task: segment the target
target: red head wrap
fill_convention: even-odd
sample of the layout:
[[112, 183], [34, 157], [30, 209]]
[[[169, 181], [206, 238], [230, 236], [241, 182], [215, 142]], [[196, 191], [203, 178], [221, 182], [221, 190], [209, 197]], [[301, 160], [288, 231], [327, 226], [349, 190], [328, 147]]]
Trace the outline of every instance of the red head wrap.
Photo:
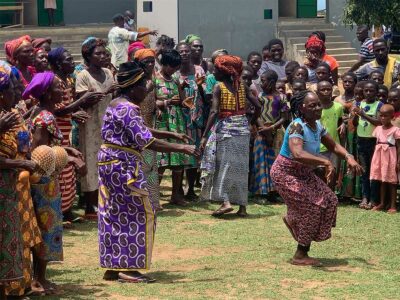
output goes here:
[[129, 45], [128, 50], [128, 57], [130, 58], [132, 54], [135, 50], [141, 49], [145, 49], [146, 47], [144, 43], [139, 41], [135, 42], [134, 42]]
[[305, 45], [306, 50], [310, 49], [311, 48], [316, 48], [320, 50], [322, 54], [323, 53], [324, 53], [326, 49], [325, 44], [322, 40], [317, 37], [317, 36], [314, 35], [309, 38], [308, 39]]
[[5, 52], [8, 60], [13, 64], [15, 63], [15, 56], [18, 49], [23, 45], [31, 43], [31, 38], [29, 35], [25, 35], [13, 40], [5, 42]]
[[243, 68], [243, 63], [240, 57], [231, 55], [225, 55], [221, 56], [218, 56], [215, 60], [215, 67], [223, 73], [231, 76], [233, 80], [234, 86], [237, 90], [239, 87], [240, 82], [240, 78]]

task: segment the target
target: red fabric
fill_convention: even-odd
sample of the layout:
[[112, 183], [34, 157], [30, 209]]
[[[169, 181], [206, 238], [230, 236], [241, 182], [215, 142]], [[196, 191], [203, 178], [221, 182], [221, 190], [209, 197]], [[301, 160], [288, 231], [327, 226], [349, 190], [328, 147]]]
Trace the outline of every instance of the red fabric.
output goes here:
[[338, 68], [339, 66], [339, 65], [336, 59], [333, 57], [325, 53], [325, 54], [322, 58], [323, 61], [327, 63], [330, 67], [331, 71], [332, 71]]
[[24, 43], [29, 43], [31, 42], [31, 38], [29, 35], [25, 35], [10, 41], [5, 42], [4, 48], [5, 46], [5, 52], [8, 60], [13, 64], [15, 63], [15, 56], [16, 50], [21, 47]]

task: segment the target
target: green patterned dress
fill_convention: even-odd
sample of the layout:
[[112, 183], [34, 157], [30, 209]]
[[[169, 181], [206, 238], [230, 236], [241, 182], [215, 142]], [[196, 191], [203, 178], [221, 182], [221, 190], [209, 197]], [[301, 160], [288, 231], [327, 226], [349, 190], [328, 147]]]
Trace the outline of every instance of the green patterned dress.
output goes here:
[[[166, 131], [186, 134], [186, 124], [182, 110], [182, 107], [177, 105], [171, 105], [161, 112], [161, 115], [156, 122], [156, 129]], [[156, 100], [170, 100], [175, 97], [179, 97], [178, 78], [174, 77], [170, 80], [165, 80], [158, 71], [153, 78], [153, 82], [155, 89]], [[158, 153], [157, 158], [159, 167], [169, 167], [186, 166], [191, 164], [191, 157], [181, 153]], [[172, 140], [168, 140], [175, 143], [178, 141]]]

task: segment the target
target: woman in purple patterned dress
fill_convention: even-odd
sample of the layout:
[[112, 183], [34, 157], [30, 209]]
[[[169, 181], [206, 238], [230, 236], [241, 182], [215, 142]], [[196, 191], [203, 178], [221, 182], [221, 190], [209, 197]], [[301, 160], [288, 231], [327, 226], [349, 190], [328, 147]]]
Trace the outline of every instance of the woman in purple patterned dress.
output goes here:
[[126, 282], [149, 282], [153, 280], [138, 271], [149, 269], [151, 260], [155, 228], [155, 218], [154, 209], [149, 198], [149, 193], [145, 177], [142, 168], [142, 151], [147, 148], [158, 152], [180, 152], [190, 155], [199, 155], [194, 146], [179, 144], [173, 144], [156, 139], [160, 132], [147, 128], [141, 115], [139, 106], [146, 96], [146, 77], [143, 69], [134, 62], [121, 64], [117, 77], [122, 96], [113, 100], [108, 107], [103, 118], [102, 137], [104, 142], [98, 153], [99, 189], [99, 246], [101, 267], [106, 269], [104, 280], [118, 280]]

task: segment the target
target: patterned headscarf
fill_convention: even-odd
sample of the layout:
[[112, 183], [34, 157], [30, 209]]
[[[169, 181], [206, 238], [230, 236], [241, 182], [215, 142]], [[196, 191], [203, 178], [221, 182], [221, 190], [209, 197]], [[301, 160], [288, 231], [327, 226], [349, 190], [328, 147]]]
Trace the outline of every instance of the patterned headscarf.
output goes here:
[[15, 64], [15, 56], [17, 51], [20, 47], [31, 43], [31, 38], [29, 35], [25, 35], [16, 39], [5, 42], [5, 52], [8, 60], [13, 64]]
[[145, 75], [144, 70], [135, 62], [128, 62], [120, 65], [119, 70], [117, 74], [117, 78], [118, 84], [120, 88], [126, 88], [133, 85], [143, 78]]
[[129, 45], [128, 52], [128, 57], [131, 57], [132, 53], [136, 50], [145, 49], [146, 47], [144, 43], [139, 41], [138, 42], [134, 42]]
[[185, 42], [188, 44], [190, 44], [196, 40], [201, 40], [200, 36], [194, 34], [191, 34], [187, 35], [184, 41]]
[[8, 88], [10, 84], [10, 78], [9, 74], [7, 74], [6, 70], [3, 69], [5, 68], [0, 67], [0, 92], [1, 92]]
[[140, 49], [135, 52], [134, 59], [140, 61], [146, 59], [144, 58], [153, 57], [153, 59], [156, 55], [155, 51], [152, 49]]
[[51, 66], [55, 66], [62, 58], [63, 54], [67, 51], [66, 49], [62, 47], [58, 47], [51, 50], [48, 54], [48, 60]]
[[52, 42], [51, 38], [36, 38], [32, 40], [32, 45], [34, 49], [38, 49], [45, 43], [47, 43], [51, 44]]
[[241, 75], [243, 68], [243, 63], [240, 57], [231, 55], [225, 55], [221, 56], [218, 56], [215, 60], [215, 66], [218, 70], [227, 75], [229, 75], [232, 77], [235, 89], [239, 90], [240, 80]]
[[36, 74], [26, 88], [21, 97], [25, 100], [31, 97], [32, 96], [33, 98], [40, 99], [47, 91], [53, 82], [54, 78], [55, 78], [55, 74], [52, 72], [46, 71], [48, 72], [38, 73]]
[[310, 37], [305, 44], [306, 51], [307, 50], [311, 48], [315, 48], [319, 49], [321, 53], [324, 53], [326, 49], [325, 44], [324, 42], [315, 35], [314, 35]]
[[15, 76], [17, 80], [20, 80], [20, 73], [18, 69], [16, 67], [12, 66], [7, 62], [3, 60], [0, 60], [0, 69], [7, 73], [10, 77], [12, 73]]

